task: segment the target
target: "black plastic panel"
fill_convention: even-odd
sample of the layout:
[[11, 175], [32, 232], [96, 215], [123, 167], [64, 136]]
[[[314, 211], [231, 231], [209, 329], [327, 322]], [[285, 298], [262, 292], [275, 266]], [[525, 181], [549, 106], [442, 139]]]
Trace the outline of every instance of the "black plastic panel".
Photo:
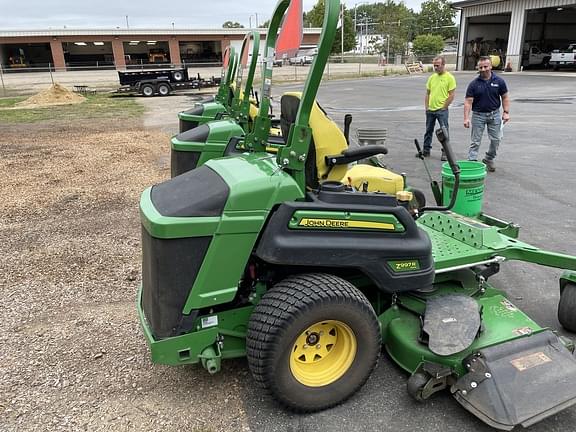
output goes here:
[[171, 177], [175, 177], [179, 175], [192, 170], [196, 168], [200, 157], [201, 153], [196, 151], [191, 152], [187, 151], [182, 151], [171, 149]]
[[183, 325], [191, 320], [181, 312], [182, 311], [195, 280], [212, 237], [201, 237], [177, 239], [159, 239], [151, 237], [144, 227], [142, 227], [142, 307], [154, 337], [158, 339], [178, 335], [184, 330]]
[[228, 199], [229, 188], [225, 181], [214, 171], [204, 165], [198, 168], [180, 175], [160, 184], [153, 186], [151, 193], [151, 199], [156, 209], [161, 215], [171, 217], [187, 217], [220, 216]]
[[[195, 121], [189, 121], [181, 119], [179, 121], [179, 133], [181, 133], [197, 127], [199, 122]], [[202, 116], [204, 111], [204, 105], [199, 105], [189, 109], [182, 112], [189, 115]]]
[[197, 127], [199, 122], [195, 121], [190, 121], [182, 119], [179, 119], [179, 133], [181, 133]]
[[177, 135], [175, 139], [181, 142], [186, 142], [205, 143], [210, 133], [210, 128], [208, 124], [203, 124], [192, 129], [188, 130]]
[[[309, 266], [333, 268], [351, 268], [359, 270], [370, 278], [384, 292], [402, 292], [431, 287], [434, 279], [434, 270], [431, 241], [424, 231], [419, 228], [405, 208], [398, 206], [385, 207], [374, 205], [373, 194], [364, 194], [356, 193], [360, 196], [365, 195], [366, 205], [359, 204], [360, 198], [355, 197], [354, 202], [337, 204], [318, 201], [285, 203], [276, 210], [267, 223], [256, 251], [256, 255], [266, 262], [280, 265]], [[405, 226], [405, 232], [400, 233], [372, 231], [314, 230], [289, 229], [289, 221], [296, 210], [342, 211], [376, 213], [386, 212], [394, 215]], [[387, 262], [391, 260], [414, 260], [419, 260], [421, 270], [399, 273], [395, 273]]]

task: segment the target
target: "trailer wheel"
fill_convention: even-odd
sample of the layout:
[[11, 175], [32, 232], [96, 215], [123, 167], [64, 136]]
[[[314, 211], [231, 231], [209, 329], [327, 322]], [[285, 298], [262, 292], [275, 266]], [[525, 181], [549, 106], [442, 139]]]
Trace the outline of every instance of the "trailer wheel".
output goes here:
[[150, 84], [145, 84], [140, 87], [140, 92], [143, 96], [148, 97], [150, 97], [154, 95], [155, 91], [154, 86]]
[[338, 277], [327, 274], [300, 274], [281, 281], [263, 296], [250, 317], [246, 342], [248, 363], [254, 379], [284, 405], [295, 411], [308, 412], [324, 409], [342, 402], [355, 393], [365, 382], [375, 367], [378, 359], [381, 344], [379, 326], [374, 310], [364, 295], [350, 283]]
[[160, 96], [166, 96], [170, 94], [171, 90], [170, 86], [169, 85], [165, 83], [162, 83], [157, 86], [157, 89]]
[[561, 293], [558, 309], [558, 319], [561, 325], [570, 332], [576, 333], [576, 284], [568, 282], [564, 287]]

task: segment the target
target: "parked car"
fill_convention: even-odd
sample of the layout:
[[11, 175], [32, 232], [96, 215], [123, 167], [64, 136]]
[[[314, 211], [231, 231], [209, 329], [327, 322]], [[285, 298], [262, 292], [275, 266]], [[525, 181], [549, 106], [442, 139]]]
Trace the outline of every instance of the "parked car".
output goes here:
[[314, 54], [316, 53], [316, 50], [312, 49], [314, 50], [302, 50], [298, 52], [296, 56], [288, 59], [289, 64], [292, 65], [300, 65], [311, 64], [314, 58]]

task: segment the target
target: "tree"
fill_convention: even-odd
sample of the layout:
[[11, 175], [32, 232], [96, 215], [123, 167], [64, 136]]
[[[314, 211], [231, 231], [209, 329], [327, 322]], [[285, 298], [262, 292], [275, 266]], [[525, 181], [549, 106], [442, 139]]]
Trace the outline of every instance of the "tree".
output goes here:
[[376, 51], [382, 53], [388, 51], [388, 46], [391, 55], [400, 54], [404, 54], [407, 50], [407, 44], [412, 38], [415, 33], [416, 14], [402, 2], [397, 3], [393, 0], [388, 0], [382, 3], [359, 5], [356, 9], [356, 26], [358, 32], [369, 35], [375, 40], [380, 40], [373, 46]]
[[455, 38], [457, 35], [458, 29], [454, 24], [454, 20], [456, 12], [450, 5], [447, 0], [427, 0], [421, 4], [421, 11], [418, 15], [417, 24], [417, 34], [440, 34], [444, 39]]
[[413, 44], [413, 50], [416, 55], [435, 55], [441, 52], [444, 46], [444, 38], [440, 35], [435, 35], [430, 34], [426, 35], [419, 35], [414, 39]]
[[[304, 14], [304, 27], [322, 27], [324, 18], [325, 4], [324, 0], [318, 0], [318, 1], [309, 12]], [[344, 9], [344, 51], [351, 51], [355, 46], [355, 35], [354, 28], [353, 13], [345, 8]], [[331, 53], [341, 53], [342, 32], [341, 28], [337, 30], [333, 46], [332, 45]]]
[[268, 28], [270, 24], [270, 20], [271, 22], [270, 18], [269, 20], [267, 20], [263, 23], [260, 25], [259, 24], [259, 28]]
[[222, 24], [222, 28], [244, 28], [244, 26], [237, 22], [227, 21]]

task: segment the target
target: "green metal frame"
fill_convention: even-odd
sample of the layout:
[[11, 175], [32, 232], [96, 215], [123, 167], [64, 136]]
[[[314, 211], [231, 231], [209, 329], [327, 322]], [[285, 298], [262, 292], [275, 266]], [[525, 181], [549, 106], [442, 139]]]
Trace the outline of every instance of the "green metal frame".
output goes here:
[[[285, 145], [279, 147], [277, 155], [277, 164], [283, 169], [291, 173], [301, 188], [305, 190], [305, 181], [304, 168], [311, 140], [311, 130], [309, 126], [310, 115], [330, 52], [335, 36], [340, 10], [340, 0], [326, 0], [323, 25], [318, 47], [318, 53], [314, 59], [304, 86], [303, 95], [295, 121], [285, 139]], [[266, 43], [261, 94], [262, 98], [258, 115], [255, 121], [254, 131], [246, 136], [245, 143], [246, 147], [255, 151], [266, 151], [268, 132], [270, 128], [270, 120], [269, 115], [272, 75], [274, 51], [281, 21], [290, 2], [289, 0], [280, 0], [277, 5], [275, 12], [271, 20]]]
[[234, 48], [235, 47], [229, 46], [225, 48], [224, 54], [224, 58], [228, 52], [229, 63], [227, 68], [222, 68], [221, 81], [215, 100], [225, 106], [229, 106], [231, 102], [229, 98], [230, 93], [229, 90], [232, 83], [233, 77], [235, 76], [237, 67], [239, 61]]
[[[260, 34], [256, 31], [251, 31], [244, 37], [237, 68], [236, 79], [236, 86], [235, 93], [231, 108], [231, 117], [241, 126], [244, 131], [248, 131], [248, 127], [250, 106], [250, 95], [257, 66], [260, 47]], [[251, 57], [245, 83], [243, 83], [243, 73], [242, 60], [251, 42], [252, 44]]]

